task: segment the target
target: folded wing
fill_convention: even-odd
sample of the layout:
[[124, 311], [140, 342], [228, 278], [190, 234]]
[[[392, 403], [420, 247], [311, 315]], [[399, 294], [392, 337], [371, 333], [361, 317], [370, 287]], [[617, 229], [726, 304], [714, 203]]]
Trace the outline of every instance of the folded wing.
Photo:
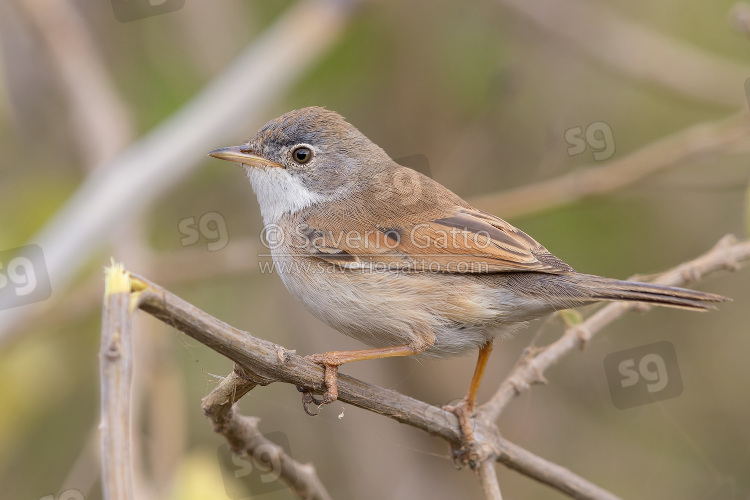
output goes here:
[[359, 212], [356, 221], [347, 222], [345, 215], [329, 214], [325, 217], [307, 217], [304, 221], [308, 244], [306, 249], [312, 256], [348, 268], [376, 267], [407, 271], [425, 271], [459, 273], [490, 273], [531, 271], [557, 274], [573, 272], [572, 268], [556, 257], [530, 236], [497, 217], [466, 206], [453, 206], [438, 212], [427, 210], [423, 212], [375, 220]]

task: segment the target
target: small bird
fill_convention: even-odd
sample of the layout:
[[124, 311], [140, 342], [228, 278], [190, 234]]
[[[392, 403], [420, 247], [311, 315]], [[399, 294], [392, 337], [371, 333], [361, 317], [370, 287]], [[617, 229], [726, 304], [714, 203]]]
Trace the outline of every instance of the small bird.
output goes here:
[[711, 309], [710, 303], [728, 300], [722, 296], [673, 287], [613, 279], [579, 273], [525, 233], [496, 216], [477, 210], [441, 184], [392, 160], [389, 155], [338, 114], [317, 106], [292, 111], [268, 122], [244, 145], [217, 149], [208, 155], [242, 164], [257, 197], [276, 271], [289, 291], [315, 316], [339, 331], [370, 345], [370, 349], [331, 352], [309, 356], [313, 361], [324, 366], [326, 389], [322, 403], [336, 401], [338, 367], [347, 362], [397, 356], [452, 357], [479, 350], [477, 365], [468, 391], [458, 408], [459, 419], [472, 416], [477, 392], [495, 337], [506, 338], [530, 321], [560, 310], [601, 301], [632, 301], [695, 310]]

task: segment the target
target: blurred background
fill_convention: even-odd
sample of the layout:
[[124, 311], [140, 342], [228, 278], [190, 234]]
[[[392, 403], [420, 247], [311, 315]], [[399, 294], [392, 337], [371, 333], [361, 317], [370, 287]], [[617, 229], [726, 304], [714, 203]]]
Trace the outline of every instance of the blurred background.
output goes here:
[[[725, 234], [747, 237], [750, 129], [744, 85], [750, 74], [749, 6], [721, 0], [692, 2], [499, 0], [449, 1], [162, 1], [5, 0], [0, 6], [0, 215], [0, 286], [0, 477], [0, 497], [8, 499], [101, 499], [98, 459], [98, 359], [103, 267], [113, 257], [233, 326], [305, 354], [363, 347], [314, 319], [287, 293], [277, 275], [260, 272], [262, 222], [250, 187], [237, 167], [204, 156], [211, 149], [243, 142], [268, 120], [294, 108], [316, 105], [338, 111], [395, 158], [426, 173], [483, 209], [510, 220], [579, 271], [621, 278], [659, 272], [706, 252]], [[514, 400], [499, 422], [504, 436], [626, 498], [750, 499], [750, 363], [750, 293], [747, 270], [710, 276], [696, 286], [735, 299], [706, 315], [666, 309], [627, 315], [546, 374], [550, 382]], [[204, 417], [199, 402], [234, 365], [228, 360], [143, 313], [136, 321], [134, 412], [138, 499], [294, 498], [282, 485], [265, 483], [252, 471], [240, 482], [226, 465], [226, 446]], [[274, 383], [252, 391], [239, 402], [243, 413], [261, 418], [260, 428], [302, 463], [312, 462], [333, 498], [481, 498], [482, 492], [473, 472], [453, 470], [447, 444], [420, 431], [338, 402], [314, 418], [304, 415], [296, 388]], [[665, 341], [674, 346], [683, 390], [676, 397], [620, 410], [613, 404], [603, 360], [609, 354]], [[438, 405], [457, 401], [467, 390], [474, 358], [419, 363], [405, 358], [347, 364], [342, 372]], [[515, 339], [497, 344], [478, 399], [487, 400], [541, 325], [536, 323]], [[552, 499], [563, 495], [499, 465], [498, 473], [505, 498]], [[513, 189], [608, 167], [610, 183], [559, 184], [533, 200]], [[539, 342], [553, 341], [564, 328], [558, 318], [545, 324]]]

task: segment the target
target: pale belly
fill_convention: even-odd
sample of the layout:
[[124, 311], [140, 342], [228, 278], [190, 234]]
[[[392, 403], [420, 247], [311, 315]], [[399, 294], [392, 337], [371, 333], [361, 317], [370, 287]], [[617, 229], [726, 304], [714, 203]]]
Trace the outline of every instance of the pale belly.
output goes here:
[[290, 257], [275, 255], [276, 269], [288, 290], [317, 317], [335, 329], [372, 347], [382, 347], [407, 344], [418, 346], [426, 341], [433, 344], [422, 353], [427, 357], [445, 357], [465, 355], [498, 336], [509, 336], [527, 321], [548, 312], [543, 304], [534, 305], [508, 291], [488, 286], [487, 281], [468, 275], [359, 270], [347, 270], [317, 259], [296, 260], [292, 262]]

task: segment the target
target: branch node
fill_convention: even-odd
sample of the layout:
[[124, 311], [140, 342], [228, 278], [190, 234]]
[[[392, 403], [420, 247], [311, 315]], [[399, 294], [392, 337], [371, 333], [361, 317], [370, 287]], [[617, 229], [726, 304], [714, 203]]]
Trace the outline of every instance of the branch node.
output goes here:
[[121, 349], [121, 345], [119, 341], [119, 335], [115, 333], [115, 336], [112, 340], [108, 345], [105, 351], [105, 356], [107, 360], [112, 361], [119, 359], [122, 355]]
[[279, 345], [276, 345], [276, 354], [278, 362], [281, 365], [286, 364], [289, 360], [291, 354], [295, 354], [297, 351], [290, 351]]
[[519, 379], [514, 377], [515, 378], [508, 379], [508, 383], [509, 382], [513, 388], [516, 395], [520, 395], [523, 391], [528, 390], [530, 386], [523, 379]]
[[573, 328], [575, 329], [571, 330], [575, 335], [578, 342], [580, 351], [584, 351], [588, 345], [592, 335], [592, 333], [583, 323]]
[[534, 377], [532, 380], [532, 384], [544, 385], [548, 385], [548, 381], [544, 375], [542, 370], [536, 367], [533, 367], [533, 373]]

